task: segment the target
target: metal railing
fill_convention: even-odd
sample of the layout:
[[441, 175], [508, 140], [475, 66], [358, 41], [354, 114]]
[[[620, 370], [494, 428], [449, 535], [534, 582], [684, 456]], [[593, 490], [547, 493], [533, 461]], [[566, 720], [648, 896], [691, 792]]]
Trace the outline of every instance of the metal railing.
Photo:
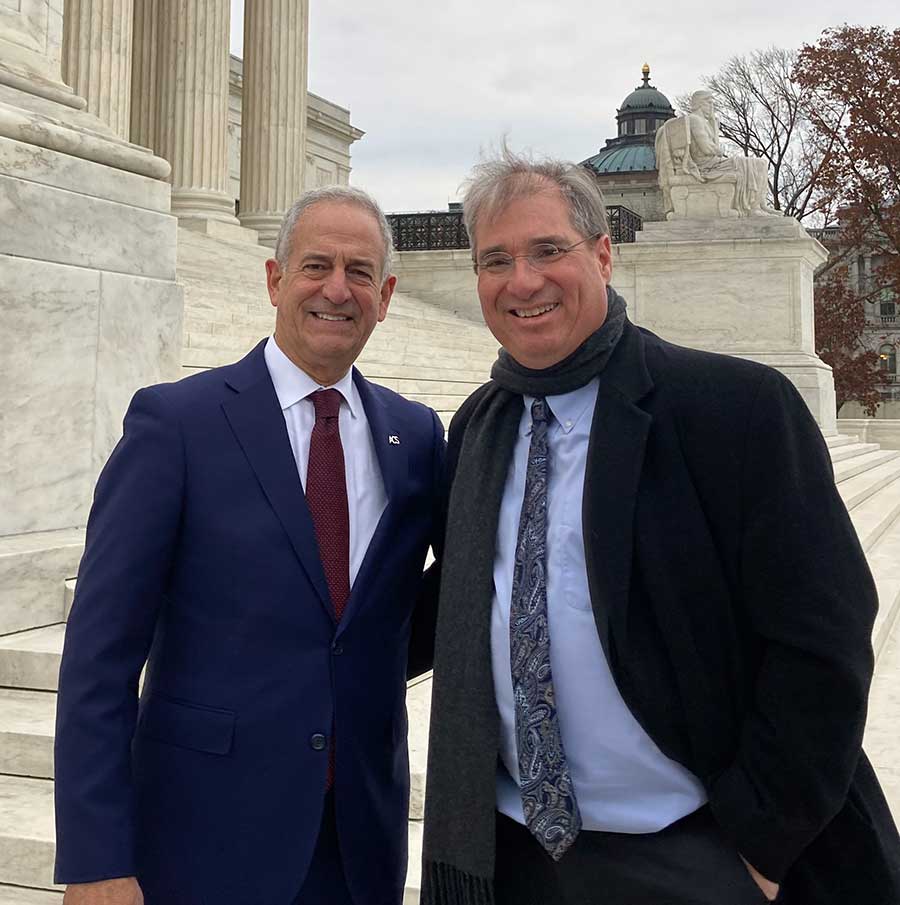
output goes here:
[[397, 251], [428, 250], [448, 250], [469, 248], [469, 239], [463, 223], [462, 213], [458, 211], [426, 212], [395, 214], [388, 214], [387, 218], [393, 234], [394, 246]]
[[607, 210], [609, 222], [611, 240], [613, 244], [633, 243], [636, 239], [636, 232], [641, 231], [643, 226], [642, 219], [637, 213], [623, 206], [609, 206]]
[[[461, 211], [446, 211], [440, 212], [388, 213], [387, 218], [393, 234], [394, 246], [397, 251], [443, 250], [466, 249], [470, 246]], [[634, 242], [636, 232], [642, 230], [642, 219], [637, 213], [621, 206], [609, 206], [608, 211], [611, 242], [615, 244]]]

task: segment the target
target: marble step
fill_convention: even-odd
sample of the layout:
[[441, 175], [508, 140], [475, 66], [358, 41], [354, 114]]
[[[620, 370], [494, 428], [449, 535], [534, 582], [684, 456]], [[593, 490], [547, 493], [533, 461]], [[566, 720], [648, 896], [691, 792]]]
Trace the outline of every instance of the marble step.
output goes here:
[[53, 784], [50, 780], [0, 775], [0, 883], [48, 889], [58, 888], [53, 885], [53, 870], [55, 849], [53, 795]]
[[858, 442], [858, 437], [849, 435], [836, 434], [825, 438], [826, 444], [830, 449]]
[[23, 887], [0, 884], [0, 905], [62, 905], [63, 895], [61, 891], [57, 892]]
[[900, 621], [896, 621], [882, 648], [869, 696], [868, 718], [864, 747], [876, 771], [896, 822], [900, 825], [900, 734], [897, 729], [900, 724]]
[[[873, 633], [873, 646], [877, 660], [882, 657], [885, 647], [892, 632], [896, 633], [900, 624], [900, 519], [897, 519], [867, 554], [867, 559], [878, 589], [879, 607]], [[900, 724], [895, 725], [895, 732]]]
[[428, 735], [431, 706], [431, 672], [411, 682], [407, 690], [406, 703], [408, 722], [408, 736], [410, 779], [410, 801], [409, 814], [411, 819], [422, 819], [424, 815], [425, 779], [427, 764]]
[[861, 443], [857, 442], [830, 448], [830, 452], [833, 464], [839, 462], [879, 450], [879, 444], [875, 443]]
[[421, 892], [421, 877], [423, 830], [423, 822], [410, 820], [408, 830], [408, 865], [407, 874], [402, 905], [419, 905]]
[[18, 689], [0, 688], [0, 773], [49, 779], [53, 777], [53, 750], [55, 726], [56, 694], [48, 691], [30, 691]]
[[887, 462], [900, 458], [900, 450], [879, 450], [859, 455], [851, 459], [835, 463], [834, 471], [835, 479], [838, 484], [847, 479], [858, 475]]
[[53, 625], [0, 637], [0, 687], [44, 691], [56, 691], [65, 629], [64, 623]]
[[892, 464], [896, 465], [892, 480], [850, 510], [850, 516], [858, 535], [863, 548], [867, 553], [900, 518], [900, 460], [893, 460]]
[[[64, 619], [64, 581], [76, 574], [84, 544], [84, 531], [76, 529], [61, 530], [11, 535], [0, 538], [0, 636], [22, 631], [38, 626], [58, 623]], [[0, 437], [4, 429], [0, 425]], [[0, 463], [0, 475], [4, 466]]]
[[837, 488], [845, 504], [850, 512], [874, 495], [900, 478], [900, 460], [892, 458], [876, 466], [865, 470], [856, 475], [842, 479], [836, 473]]

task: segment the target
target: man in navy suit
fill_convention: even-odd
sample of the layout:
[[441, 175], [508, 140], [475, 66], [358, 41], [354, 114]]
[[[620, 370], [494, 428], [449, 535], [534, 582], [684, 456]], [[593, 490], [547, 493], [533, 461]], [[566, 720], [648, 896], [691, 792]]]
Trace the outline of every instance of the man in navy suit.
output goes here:
[[[408, 788], [404, 683], [418, 651], [410, 645], [415, 601], [433, 528], [444, 450], [443, 431], [435, 412], [370, 383], [351, 367], [377, 323], [385, 318], [396, 280], [390, 273], [392, 235], [381, 211], [367, 195], [353, 188], [333, 187], [307, 193], [289, 210], [266, 274], [270, 298], [277, 310], [275, 334], [234, 364], [136, 393], [125, 419], [124, 432], [97, 485], [61, 667], [56, 750], [57, 882], [68, 884], [65, 905], [400, 905], [405, 878]], [[146, 675], [138, 698], [139, 676], [146, 660]]]

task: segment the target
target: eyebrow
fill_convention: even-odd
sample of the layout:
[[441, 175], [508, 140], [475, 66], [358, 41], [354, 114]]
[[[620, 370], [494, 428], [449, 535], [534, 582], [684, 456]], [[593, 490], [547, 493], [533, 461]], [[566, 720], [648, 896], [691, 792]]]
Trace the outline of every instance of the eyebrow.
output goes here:
[[[301, 262], [316, 261], [321, 261], [329, 263], [333, 263], [337, 255], [329, 254], [317, 251], [307, 251], [301, 258]], [[345, 266], [358, 266], [362, 265], [372, 267], [376, 267], [376, 262], [374, 258], [360, 257], [350, 257], [345, 260]]]
[[[571, 241], [567, 238], [559, 235], [538, 236], [528, 240], [528, 247], [532, 247], [542, 244], [551, 244], [559, 246], [564, 246]], [[480, 249], [480, 255], [484, 255], [496, 252], [506, 252], [506, 247], [500, 244], [485, 248]]]

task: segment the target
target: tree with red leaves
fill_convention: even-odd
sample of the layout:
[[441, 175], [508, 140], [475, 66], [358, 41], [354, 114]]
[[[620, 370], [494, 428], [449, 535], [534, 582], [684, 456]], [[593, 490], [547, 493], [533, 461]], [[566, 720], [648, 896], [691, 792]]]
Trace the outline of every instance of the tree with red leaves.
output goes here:
[[865, 321], [865, 310], [858, 293], [850, 285], [846, 266], [834, 267], [817, 282], [815, 293], [816, 352], [833, 370], [836, 396], [836, 406], [839, 413], [844, 402], [857, 401], [868, 416], [874, 416], [880, 401], [880, 395], [877, 388], [879, 381], [879, 355], [865, 346], [862, 337]]
[[[863, 301], [900, 299], [900, 29], [889, 31], [881, 27], [844, 26], [826, 30], [815, 44], [802, 47], [792, 76], [809, 98], [807, 112], [824, 157], [819, 186], [826, 199], [829, 223], [839, 226], [828, 264], [816, 280], [816, 350], [834, 369], [839, 403], [854, 398], [872, 415], [877, 405], [877, 353], [863, 350], [862, 334], [865, 323]], [[864, 286], [851, 290], [845, 264], [863, 255], [877, 262]]]

